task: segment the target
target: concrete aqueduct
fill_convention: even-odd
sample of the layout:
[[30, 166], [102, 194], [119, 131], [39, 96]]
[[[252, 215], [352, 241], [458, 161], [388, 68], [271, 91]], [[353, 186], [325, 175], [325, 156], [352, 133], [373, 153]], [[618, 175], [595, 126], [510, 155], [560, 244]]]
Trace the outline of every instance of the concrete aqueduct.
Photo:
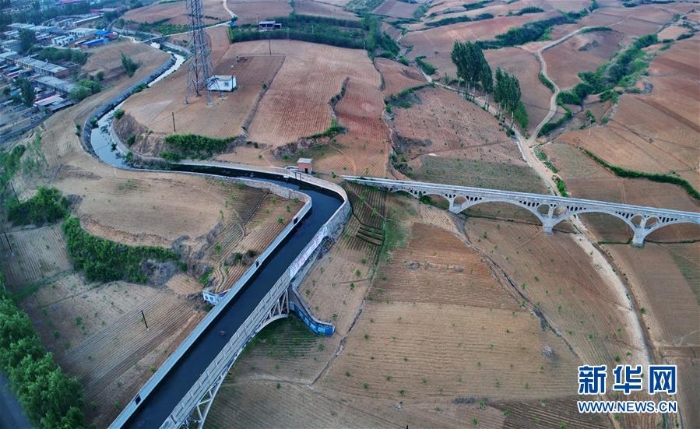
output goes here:
[[523, 207], [537, 217], [542, 223], [544, 232], [551, 233], [554, 226], [572, 216], [584, 213], [604, 213], [618, 218], [625, 222], [633, 231], [632, 246], [642, 246], [647, 235], [665, 226], [683, 223], [700, 224], [700, 213], [686, 212], [674, 210], [581, 199], [526, 193], [466, 187], [420, 182], [412, 182], [387, 179], [350, 176], [342, 176], [348, 181], [370, 186], [376, 186], [392, 192], [403, 191], [417, 198], [425, 196], [441, 196], [449, 202], [449, 212], [459, 213], [477, 204], [491, 202], [504, 202]]

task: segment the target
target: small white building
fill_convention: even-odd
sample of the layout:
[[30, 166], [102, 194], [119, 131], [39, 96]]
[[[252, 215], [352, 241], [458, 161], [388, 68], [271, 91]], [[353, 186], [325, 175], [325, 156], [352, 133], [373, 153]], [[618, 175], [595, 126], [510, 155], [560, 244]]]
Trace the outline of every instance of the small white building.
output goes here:
[[207, 85], [208, 90], [212, 91], [227, 92], [231, 92], [237, 87], [236, 77], [231, 75], [215, 75], [209, 78]]
[[76, 39], [87, 38], [91, 37], [95, 34], [96, 30], [95, 29], [87, 28], [75, 28], [68, 31], [69, 35], [75, 38]]
[[306, 174], [312, 174], [313, 172], [313, 166], [312, 168], [313, 159], [309, 158], [299, 158], [297, 162], [297, 165], [298, 171], [302, 172]]
[[66, 36], [62, 36], [54, 37], [52, 40], [52, 44], [55, 46], [59, 46], [63, 47], [67, 46], [76, 39], [75, 38], [75, 37], [68, 35]]

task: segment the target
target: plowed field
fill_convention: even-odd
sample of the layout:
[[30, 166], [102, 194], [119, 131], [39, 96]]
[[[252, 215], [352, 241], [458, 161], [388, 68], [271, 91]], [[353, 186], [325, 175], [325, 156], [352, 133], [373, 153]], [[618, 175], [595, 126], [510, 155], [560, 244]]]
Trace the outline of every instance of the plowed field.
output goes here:
[[[169, 2], [156, 3], [143, 7], [127, 11], [123, 17], [124, 20], [139, 23], [145, 23], [164, 22], [169, 24], [186, 25], [190, 22], [186, 14], [186, 5], [184, 1], [167, 1]], [[202, 9], [203, 23], [210, 24], [230, 19], [230, 17], [223, 7], [220, 0], [202, 0]]]
[[564, 90], [572, 87], [581, 82], [577, 73], [585, 71], [594, 71], [603, 63], [610, 60], [613, 54], [620, 48], [619, 44], [625, 35], [616, 31], [597, 31], [583, 34], [579, 33], [560, 44], [545, 51], [543, 57], [547, 64], [548, 75], [557, 85], [560, 89]]
[[[249, 129], [250, 140], [275, 146], [295, 141], [296, 139], [325, 131], [331, 124], [331, 110], [329, 104], [330, 99], [341, 91], [341, 85], [345, 77], [359, 85], [366, 85], [379, 89], [379, 75], [366, 55], [365, 51], [346, 49], [295, 41], [275, 40], [272, 44], [272, 52], [286, 57], [283, 65], [258, 106], [257, 111]], [[269, 44], [265, 41], [235, 44], [243, 54], [267, 53]], [[368, 109], [363, 103], [359, 108]]]
[[[292, 8], [289, 2], [284, 0], [226, 0], [230, 10], [240, 18], [235, 22], [239, 25], [250, 24], [256, 24], [260, 21], [271, 19], [275, 17], [288, 15], [292, 12]], [[222, 5], [219, 0], [219, 5]]]
[[[238, 136], [252, 116], [259, 101], [265, 92], [263, 87], [270, 85], [286, 58], [282, 55], [268, 56], [246, 55], [241, 48], [241, 44], [234, 44], [223, 50], [219, 61], [214, 64], [215, 73], [225, 75], [235, 75], [238, 87], [232, 93], [212, 94], [213, 106], [207, 106], [205, 97], [190, 96], [185, 105], [187, 67], [183, 66], [177, 71], [151, 88], [134, 95], [121, 108], [134, 118], [137, 123], [154, 132], [156, 136], [165, 136], [173, 133], [173, 117], [175, 124], [175, 132], [182, 134], [186, 133], [201, 134], [221, 138]], [[134, 131], [120, 129], [120, 136], [124, 139]]]
[[24, 230], [6, 233], [0, 236], [0, 251], [3, 257], [0, 261], [0, 267], [5, 278], [6, 283], [13, 292], [21, 292], [25, 287], [40, 284], [69, 271], [72, 267], [67, 255], [65, 241], [59, 226], [48, 226], [31, 230]]
[[456, 68], [451, 60], [450, 53], [455, 40], [485, 40], [492, 39], [497, 35], [507, 32], [509, 28], [521, 26], [528, 22], [545, 19], [557, 15], [557, 11], [549, 13], [529, 14], [523, 16], [501, 17], [481, 21], [460, 23], [423, 30], [410, 32], [400, 40], [403, 46], [414, 46], [408, 57], [413, 60], [416, 56], [426, 56], [426, 61], [437, 67], [440, 77], [445, 73], [453, 77], [456, 75]]
[[294, 3], [294, 7], [295, 13], [302, 15], [306, 15], [323, 16], [341, 19], [354, 20], [360, 19], [356, 15], [350, 12], [346, 11], [341, 7], [324, 2], [320, 2], [313, 0], [296, 0]]
[[[618, 178], [577, 149], [565, 144], [553, 144], [545, 147], [545, 151], [548, 155], [551, 162], [560, 169], [559, 175], [563, 178], [571, 195], [579, 198], [618, 202], [629, 204], [669, 208], [686, 211], [698, 211], [698, 204], [680, 187], [669, 184], [652, 182], [644, 179], [628, 179]], [[632, 231], [625, 223], [611, 216], [600, 214], [586, 214], [581, 215], [599, 241], [627, 242], [632, 236]], [[650, 234], [647, 239], [653, 241], [671, 241], [694, 240], [700, 238], [700, 228], [689, 224], [670, 225]]]
[[518, 78], [521, 87], [522, 95], [521, 100], [525, 106], [528, 114], [528, 129], [532, 130], [542, 121], [549, 111], [549, 100], [551, 96], [551, 91], [540, 82], [538, 76], [540, 65], [534, 53], [518, 48], [504, 48], [502, 49], [484, 51], [485, 57], [494, 71], [499, 67]]
[[[645, 244], [644, 249], [634, 249], [628, 246], [618, 245], [606, 246], [624, 274], [628, 277], [639, 306], [644, 309], [643, 317], [655, 346], [657, 358], [661, 363], [678, 364], [679, 380], [694, 380], [698, 378], [697, 364], [693, 365], [700, 350], [700, 283], [700, 246], [696, 242], [689, 244]], [[691, 427], [697, 426], [700, 421], [700, 416], [695, 405], [699, 393], [697, 383], [685, 382], [679, 385], [678, 401], [684, 425]]]
[[418, 9], [419, 5], [414, 3], [414, 4], [404, 2], [400, 2], [397, 0], [388, 0], [372, 12], [378, 15], [382, 15], [390, 17], [399, 18], [404, 18], [409, 19], [413, 18], [413, 13]]
[[375, 64], [376, 68], [381, 74], [384, 83], [383, 94], [385, 98], [393, 94], [395, 94], [405, 89], [413, 87], [425, 83], [425, 80], [419, 70], [385, 58], [375, 58]]

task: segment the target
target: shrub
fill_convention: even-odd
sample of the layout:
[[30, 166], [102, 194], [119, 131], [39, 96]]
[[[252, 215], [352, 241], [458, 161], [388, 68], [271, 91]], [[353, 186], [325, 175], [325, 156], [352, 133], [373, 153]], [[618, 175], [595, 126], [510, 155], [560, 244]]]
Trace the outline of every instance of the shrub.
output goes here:
[[8, 202], [8, 219], [18, 225], [41, 225], [54, 222], [63, 218], [68, 214], [68, 209], [70, 203], [61, 193], [58, 189], [52, 188], [39, 187], [37, 194], [30, 199], [21, 203], [14, 197]]
[[164, 248], [151, 246], [128, 246], [90, 235], [82, 229], [78, 218], [72, 217], [63, 222], [62, 229], [66, 238], [68, 251], [73, 259], [74, 267], [78, 270], [83, 270], [87, 279], [91, 281], [100, 281], [104, 282], [122, 280], [140, 283], [145, 283], [148, 277], [142, 269], [143, 262], [150, 259], [161, 261], [178, 259], [178, 255], [171, 251]]

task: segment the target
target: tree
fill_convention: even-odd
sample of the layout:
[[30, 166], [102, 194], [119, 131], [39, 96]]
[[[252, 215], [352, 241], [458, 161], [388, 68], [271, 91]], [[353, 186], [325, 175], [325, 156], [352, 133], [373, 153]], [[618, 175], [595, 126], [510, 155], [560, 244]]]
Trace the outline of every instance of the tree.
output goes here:
[[485, 104], [487, 111], [489, 107], [489, 94], [493, 92], [493, 76], [492, 71], [487, 61], [485, 59], [481, 67], [480, 72], [479, 81], [482, 88], [486, 94], [486, 99]]
[[34, 31], [25, 29], [20, 29], [19, 31], [20, 49], [21, 53], [25, 53], [31, 49], [33, 45], [37, 42], [36, 36]]
[[19, 88], [21, 92], [21, 100], [26, 106], [31, 107], [35, 98], [35, 93], [31, 83], [28, 79], [23, 78], [17, 79], [16, 84]]
[[482, 49], [477, 45], [471, 42], [463, 42], [455, 41], [451, 55], [452, 60], [457, 68], [457, 76], [467, 82], [468, 88], [474, 88], [478, 85], [488, 93], [492, 91], [493, 85], [493, 81], [491, 69], [483, 54]]
[[128, 77], [132, 77], [137, 69], [139, 68], [140, 64], [133, 61], [130, 56], [126, 55], [123, 52], [121, 55], [121, 59], [122, 65]]
[[[516, 109], [522, 110], [519, 115], [522, 117], [522, 112], [525, 112], [524, 107], [521, 107], [521, 89], [518, 79], [514, 76], [507, 73], [498, 68], [496, 72], [496, 80], [494, 90], [494, 100], [500, 105], [502, 109], [513, 115]], [[522, 124], [522, 120], [518, 121]], [[511, 121], [511, 128], [513, 124]]]

